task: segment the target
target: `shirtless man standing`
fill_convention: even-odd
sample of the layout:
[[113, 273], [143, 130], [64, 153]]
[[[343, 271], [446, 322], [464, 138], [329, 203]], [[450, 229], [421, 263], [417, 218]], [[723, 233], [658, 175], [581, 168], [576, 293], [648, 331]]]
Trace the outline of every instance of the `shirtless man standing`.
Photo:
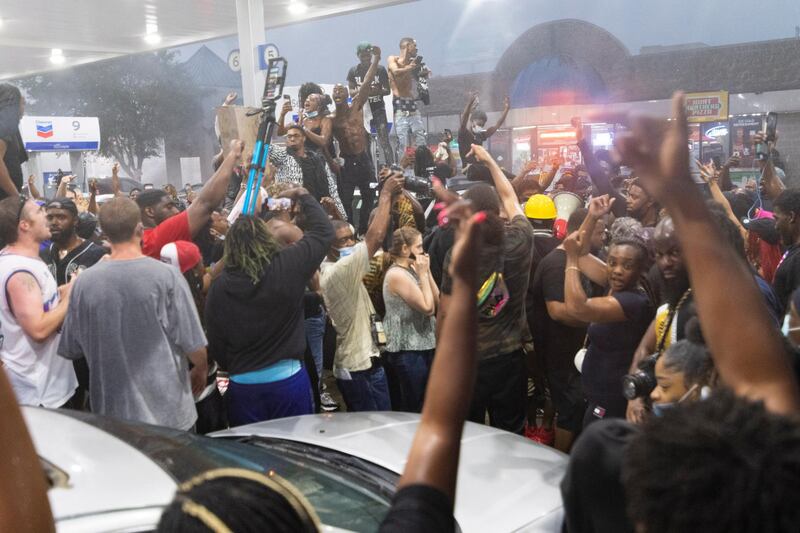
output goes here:
[[367, 231], [368, 220], [374, 201], [374, 191], [369, 187], [374, 178], [373, 165], [367, 149], [368, 145], [364, 124], [363, 109], [369, 95], [371, 84], [377, 71], [381, 56], [380, 48], [372, 46], [372, 61], [360, 88], [352, 100], [352, 104], [348, 104], [348, 89], [339, 83], [334, 87], [332, 96], [337, 110], [333, 119], [333, 134], [339, 144], [340, 154], [344, 161], [341, 171], [340, 196], [349, 220], [353, 221], [352, 207], [354, 190], [358, 187], [362, 200], [358, 224], [358, 233], [363, 234]]
[[417, 42], [412, 38], [406, 37], [400, 40], [400, 55], [388, 57], [388, 66], [391, 88], [393, 96], [394, 118], [394, 126], [398, 139], [398, 161], [410, 144], [410, 137], [409, 132], [415, 136], [415, 146], [426, 145], [426, 133], [420, 112], [417, 108], [416, 99], [413, 93], [414, 82], [416, 78], [415, 71], [419, 66], [419, 60], [417, 54]]

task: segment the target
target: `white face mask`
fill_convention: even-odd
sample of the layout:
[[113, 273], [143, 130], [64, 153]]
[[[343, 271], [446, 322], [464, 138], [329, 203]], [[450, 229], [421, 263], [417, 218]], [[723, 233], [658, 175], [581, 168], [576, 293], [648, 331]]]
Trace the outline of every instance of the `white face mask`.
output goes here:
[[312, 119], [317, 117], [319, 113], [319, 112], [315, 110], [316, 111], [307, 112], [306, 114], [306, 118], [308, 118]]
[[694, 384], [678, 401], [673, 402], [653, 403], [652, 407], [652, 411], [654, 415], [659, 417], [663, 415], [666, 411], [672, 409], [679, 404], [689, 397], [689, 395], [697, 389], [698, 385]]
[[485, 133], [486, 130], [482, 127], [477, 125], [473, 125], [472, 130], [473, 134], [478, 135]]

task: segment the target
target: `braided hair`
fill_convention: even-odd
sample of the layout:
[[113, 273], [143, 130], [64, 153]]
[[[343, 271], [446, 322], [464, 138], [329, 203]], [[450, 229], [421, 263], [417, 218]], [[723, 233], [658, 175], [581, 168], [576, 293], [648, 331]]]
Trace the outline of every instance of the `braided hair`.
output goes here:
[[224, 258], [226, 269], [237, 270], [244, 273], [252, 280], [254, 285], [258, 283], [273, 257], [281, 248], [279, 243], [268, 230], [266, 223], [257, 217], [251, 216], [240, 216], [229, 229], [225, 239]]
[[180, 485], [172, 502], [165, 510], [158, 525], [157, 532], [184, 533], [259, 533], [263, 532], [284, 533], [310, 533], [319, 531], [319, 520], [313, 508], [301, 493], [287, 481], [276, 475], [266, 476], [256, 472], [239, 469], [228, 468], [209, 471]]

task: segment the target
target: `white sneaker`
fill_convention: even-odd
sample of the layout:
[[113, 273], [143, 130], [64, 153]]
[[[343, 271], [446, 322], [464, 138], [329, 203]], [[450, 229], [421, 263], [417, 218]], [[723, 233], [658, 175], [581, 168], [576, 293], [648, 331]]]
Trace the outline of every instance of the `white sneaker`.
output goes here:
[[332, 397], [329, 392], [322, 392], [320, 396], [321, 409], [328, 412], [335, 411], [339, 409], [339, 405]]

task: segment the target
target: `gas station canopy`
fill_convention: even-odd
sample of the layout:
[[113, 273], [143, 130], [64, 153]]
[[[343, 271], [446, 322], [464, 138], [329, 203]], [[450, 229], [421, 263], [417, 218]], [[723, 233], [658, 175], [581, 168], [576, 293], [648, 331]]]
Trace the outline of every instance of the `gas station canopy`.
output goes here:
[[[157, 49], [171, 47], [237, 34], [237, 9], [240, 14], [252, 13], [252, 0], [71, 0], [67, 2], [55, 2], [51, 0], [7, 0], [0, 3], [0, 80], [20, 77], [25, 75]], [[263, 0], [263, 27], [267, 29], [315, 19], [403, 3], [410, 0]]]

